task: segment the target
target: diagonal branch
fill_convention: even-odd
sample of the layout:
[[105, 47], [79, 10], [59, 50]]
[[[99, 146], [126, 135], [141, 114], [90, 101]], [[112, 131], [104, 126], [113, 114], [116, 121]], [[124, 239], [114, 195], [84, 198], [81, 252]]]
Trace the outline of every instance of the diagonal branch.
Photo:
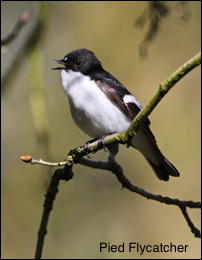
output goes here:
[[169, 91], [179, 81], [192, 70], [201, 64], [201, 53], [199, 53], [193, 57], [181, 66], [174, 72], [164, 81], [160, 84], [158, 89], [147, 105], [139, 112], [129, 127], [123, 135], [126, 138], [130, 137], [128, 136], [133, 136], [139, 127], [140, 123], [146, 118], [147, 118], [162, 99]]

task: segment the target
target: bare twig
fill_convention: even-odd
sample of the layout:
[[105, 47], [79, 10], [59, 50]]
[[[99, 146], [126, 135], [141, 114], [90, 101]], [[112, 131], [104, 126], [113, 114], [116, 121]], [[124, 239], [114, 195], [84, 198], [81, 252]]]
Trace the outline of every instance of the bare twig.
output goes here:
[[200, 238], [201, 238], [201, 236], [200, 232], [194, 225], [189, 216], [187, 212], [187, 210], [186, 206], [182, 206], [184, 205], [178, 207], [180, 208], [183, 215], [187, 223], [190, 228], [191, 232], [193, 233], [195, 237]]
[[[114, 156], [109, 156], [109, 160], [104, 162], [100, 161], [95, 161], [87, 159], [83, 157], [77, 162], [88, 167], [93, 168], [110, 171], [115, 175], [117, 179], [122, 185], [122, 187], [127, 189], [144, 197], [164, 204], [177, 206], [181, 209], [183, 216], [184, 216], [191, 231], [195, 237], [200, 238], [201, 236], [200, 231], [195, 227], [188, 214], [186, 208], [201, 208], [201, 203], [197, 201], [197, 202], [190, 200], [186, 201], [172, 198], [164, 196], [158, 195], [148, 192], [141, 188], [132, 184], [126, 176], [124, 175], [122, 167], [114, 160]], [[36, 259], [40, 259], [42, 252], [43, 245], [45, 236], [47, 232], [47, 226], [50, 212], [53, 206], [53, 202], [55, 198], [56, 194], [58, 190], [59, 180], [68, 180], [72, 178], [73, 174], [70, 170], [72, 166], [68, 166], [66, 165], [64, 169], [57, 169], [54, 174], [47, 192], [46, 199], [44, 205], [44, 210], [42, 219], [38, 235], [37, 247], [36, 252]], [[41, 159], [37, 160], [32, 158], [27, 158], [27, 162], [40, 164], [50, 166], [61, 165], [66, 162], [51, 163], [45, 162]], [[24, 161], [26, 161], [24, 157]]]
[[107, 170], [115, 174], [118, 180], [122, 185], [122, 187], [145, 197], [148, 199], [151, 199], [169, 205], [175, 205], [181, 207], [197, 208], [201, 208], [201, 204], [200, 202], [196, 202], [189, 200], [190, 201], [185, 201], [177, 199], [173, 199], [171, 198], [153, 194], [146, 191], [132, 184], [127, 178], [124, 174], [122, 167], [115, 161], [116, 160], [103, 162], [99, 161], [94, 161], [84, 158], [80, 158], [82, 159], [78, 162], [81, 164], [89, 167], [94, 168], [105, 170]]
[[32, 51], [32, 49], [36, 47], [36, 45], [40, 43], [43, 38], [44, 34], [45, 25], [46, 25], [47, 8], [47, 4], [45, 1], [41, 1], [37, 4], [39, 4], [39, 14], [38, 19], [35, 25], [30, 33], [28, 37], [22, 45], [18, 52], [17, 56], [16, 56], [11, 65], [3, 76], [1, 82], [2, 86], [1, 90], [3, 95], [4, 92], [8, 87], [12, 80], [15, 76], [22, 63], [27, 55], [28, 54]]
[[16, 39], [16, 38], [23, 27], [27, 22], [30, 16], [30, 15], [29, 11], [26, 11], [22, 13], [19, 17], [15, 25], [14, 26], [12, 31], [6, 36], [2, 39], [1, 40], [1, 48], [9, 44]]
[[132, 184], [127, 178], [124, 174], [123, 171], [122, 167], [114, 160], [106, 161], [107, 162], [94, 161], [84, 158], [80, 158], [82, 159], [78, 162], [81, 164], [92, 168], [102, 169], [103, 170], [107, 170], [115, 174], [118, 180], [122, 185], [122, 187], [127, 189], [140, 195], [148, 199], [151, 199], [169, 205], [174, 205], [179, 207], [191, 231], [194, 235], [195, 237], [200, 238], [201, 236], [200, 232], [194, 225], [189, 216], [187, 212], [187, 208], [201, 208], [201, 203], [199, 202], [189, 201], [185, 201], [177, 199], [174, 199], [167, 197], [150, 193]]
[[26, 163], [37, 164], [48, 166], [54, 167], [59, 166], [63, 166], [67, 164], [66, 161], [56, 162], [57, 163], [49, 162], [45, 161], [41, 159], [35, 159], [28, 155], [24, 155], [19, 158]]
[[47, 233], [47, 226], [50, 214], [51, 211], [53, 207], [53, 203], [56, 197], [57, 191], [58, 193], [58, 188], [60, 180], [64, 180], [66, 181], [70, 180], [73, 176], [72, 167], [70, 166], [66, 166], [62, 169], [57, 169], [52, 177], [51, 181], [47, 190], [47, 192], [45, 196], [44, 208], [41, 221], [40, 226], [38, 233], [38, 237], [35, 254], [35, 259], [41, 259], [45, 236]]

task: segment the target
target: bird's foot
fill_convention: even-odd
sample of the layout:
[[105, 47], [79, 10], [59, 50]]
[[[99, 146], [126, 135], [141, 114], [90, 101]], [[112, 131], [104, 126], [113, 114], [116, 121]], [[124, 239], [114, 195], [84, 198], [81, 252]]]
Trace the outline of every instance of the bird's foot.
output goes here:
[[80, 152], [82, 149], [85, 154], [88, 150], [88, 148], [89, 144], [90, 144], [95, 141], [97, 140], [97, 138], [93, 138], [95, 139], [92, 139], [84, 143], [84, 145], [76, 147], [76, 148], [69, 150], [71, 151], [67, 154], [70, 155], [75, 154]]
[[107, 147], [108, 151], [109, 151], [109, 155], [108, 160], [110, 161], [114, 161], [115, 160], [115, 156], [116, 156], [119, 150], [119, 145], [120, 144], [116, 143], [114, 144], [113, 144]]

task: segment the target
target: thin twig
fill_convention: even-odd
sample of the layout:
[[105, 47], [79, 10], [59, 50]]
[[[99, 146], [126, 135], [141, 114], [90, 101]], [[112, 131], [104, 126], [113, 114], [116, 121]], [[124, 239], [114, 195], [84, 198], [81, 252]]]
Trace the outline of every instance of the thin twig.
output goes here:
[[[189, 200], [190, 201], [185, 201], [177, 199], [173, 199], [171, 198], [153, 194], [146, 191], [132, 184], [127, 178], [124, 174], [121, 166], [114, 160], [104, 161], [106, 162], [100, 161], [95, 161], [82, 157], [77, 163], [84, 165], [88, 167], [110, 171], [115, 174], [119, 182], [122, 184], [123, 188], [125, 188], [129, 190], [145, 197], [148, 199], [150, 199], [163, 203], [170, 205], [174, 205], [192, 208], [201, 208], [201, 204], [200, 202], [196, 202]], [[22, 156], [21, 159], [22, 161], [33, 164], [39, 164], [53, 167], [67, 165], [67, 162], [65, 161], [58, 162], [54, 163], [50, 162], [47, 162], [41, 159], [35, 159], [30, 156]], [[26, 160], [25, 157], [29, 157]]]
[[21, 160], [26, 163], [36, 164], [40, 164], [41, 165], [54, 167], [59, 166], [63, 166], [67, 164], [67, 162], [66, 161], [56, 162], [57, 163], [49, 162], [45, 161], [41, 159], [35, 159], [28, 155], [24, 155], [20, 157]]
[[149, 199], [151, 199], [169, 205], [173, 205], [186, 207], [193, 208], [201, 208], [201, 204], [200, 202], [196, 202], [189, 200], [190, 201], [185, 201], [177, 199], [173, 199], [168, 197], [163, 196], [150, 193], [141, 188], [138, 187], [132, 184], [124, 174], [123, 171], [122, 167], [114, 160], [115, 161], [108, 161], [104, 162], [98, 161], [93, 161], [85, 158], [81, 158], [80, 162], [78, 163], [89, 167], [94, 168], [105, 170], [107, 170], [115, 174], [118, 180], [122, 185], [122, 187], [127, 189]]
[[47, 11], [47, 3], [44, 1], [39, 1], [39, 14], [38, 19], [32, 30], [25, 41], [22, 45], [17, 54], [11, 65], [5, 73], [2, 78], [1, 85], [1, 90], [4, 95], [4, 91], [9, 87], [9, 85], [14, 78], [18, 71], [21, 65], [25, 58], [36, 46], [38, 44], [43, 40], [46, 23]]
[[1, 40], [1, 47], [3, 47], [9, 44], [14, 41], [17, 37], [19, 33], [23, 27], [27, 22], [30, 16], [30, 15], [29, 11], [26, 11], [22, 13], [19, 17], [15, 25], [14, 26], [12, 31], [6, 36], [2, 39]]
[[169, 205], [174, 205], [179, 207], [191, 231], [194, 235], [195, 237], [200, 238], [201, 236], [200, 232], [194, 225], [189, 216], [187, 212], [187, 207], [192, 208], [201, 208], [201, 203], [199, 202], [189, 201], [185, 201], [177, 199], [174, 199], [167, 197], [150, 193], [132, 184], [127, 178], [124, 174], [122, 168], [115, 160], [107, 161], [108, 162], [93, 161], [82, 157], [79, 163], [92, 168], [102, 169], [103, 170], [107, 170], [115, 174], [118, 180], [122, 185], [122, 187], [127, 189], [140, 195], [148, 199], [151, 199]]
[[185, 206], [179, 206], [180, 209], [187, 223], [190, 228], [191, 232], [196, 236], [194, 237], [201, 238], [201, 236], [200, 232], [194, 225], [189, 216], [187, 212], [187, 210]]

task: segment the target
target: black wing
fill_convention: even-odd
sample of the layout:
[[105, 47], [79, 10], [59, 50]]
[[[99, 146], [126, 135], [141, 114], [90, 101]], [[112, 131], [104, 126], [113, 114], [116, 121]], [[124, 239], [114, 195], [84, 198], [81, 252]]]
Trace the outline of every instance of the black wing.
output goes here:
[[[117, 105], [120, 110], [130, 119], [133, 120], [134, 117], [138, 114], [141, 109], [139, 104], [134, 101], [128, 102], [124, 102], [124, 96], [127, 95], [132, 95], [119, 81], [108, 72], [104, 70], [97, 72], [95, 72], [90, 75], [91, 79], [95, 80], [98, 86], [107, 96], [113, 103]], [[149, 120], [147, 122], [149, 125]]]

